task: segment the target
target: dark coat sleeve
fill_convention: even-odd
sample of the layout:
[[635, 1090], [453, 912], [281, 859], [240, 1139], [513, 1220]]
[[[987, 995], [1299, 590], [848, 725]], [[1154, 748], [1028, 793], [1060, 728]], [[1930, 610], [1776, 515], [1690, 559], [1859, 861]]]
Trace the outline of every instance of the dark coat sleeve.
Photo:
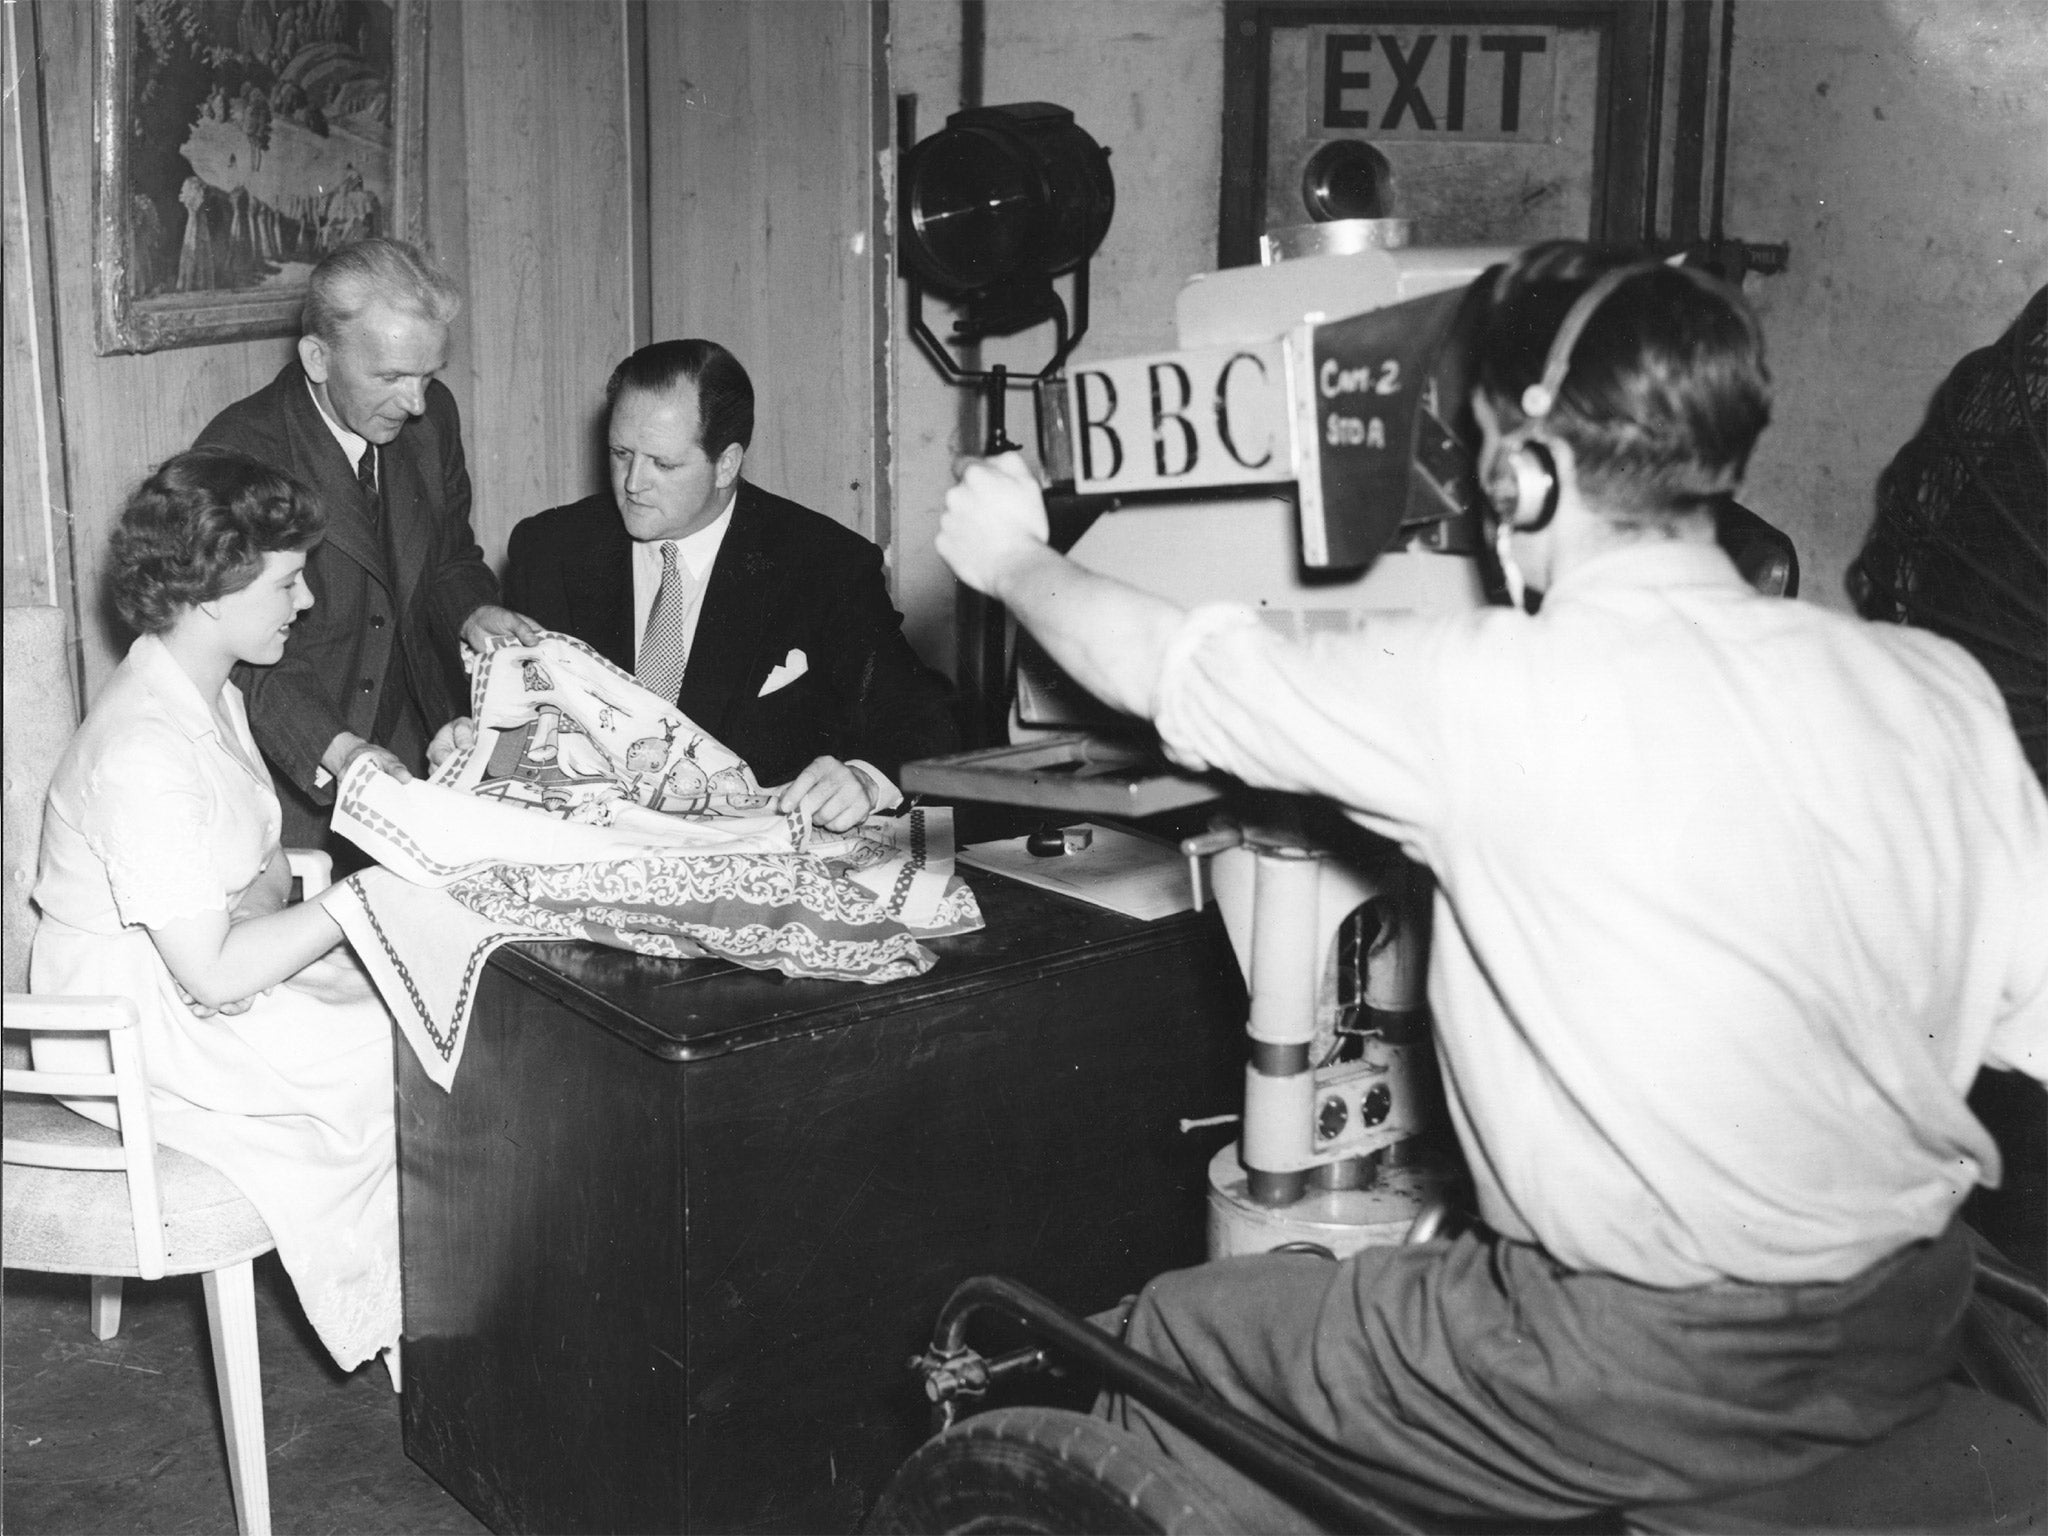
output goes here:
[[510, 535], [504, 581], [506, 605], [549, 629], [584, 641], [627, 672], [632, 666], [630, 542], [609, 495], [599, 495], [524, 518]]
[[[747, 760], [764, 786], [786, 782], [819, 755], [865, 760], [895, 780], [906, 761], [957, 749], [950, 683], [919, 659], [902, 632], [902, 620], [889, 595], [881, 552], [872, 543], [826, 517], [746, 484], [739, 515], [718, 558], [680, 700], [684, 711]], [[768, 678], [795, 650], [802, 650], [807, 668], [793, 683], [762, 694]]]
[[902, 632], [902, 619], [889, 595], [880, 550], [859, 539], [860, 553], [848, 560], [827, 590], [830, 601], [820, 628], [835, 639], [824, 651], [826, 670], [841, 707], [837, 757], [865, 760], [899, 782], [903, 762], [958, 750], [959, 737], [953, 709], [953, 689], [944, 676], [922, 662]]
[[[427, 423], [433, 427], [431, 462], [439, 477], [439, 494], [433, 516], [434, 554], [425, 583], [433, 622], [435, 649], [444, 657], [458, 658], [457, 713], [461, 712], [459, 653], [462, 625], [479, 606], [500, 602], [499, 586], [475, 538], [471, 515], [472, 490], [461, 435], [459, 408], [447, 388], [436, 382], [429, 385]], [[429, 720], [430, 730], [444, 722]]]
[[558, 520], [562, 509], [557, 509], [521, 520], [511, 531], [502, 585], [506, 606], [557, 632], [575, 634], [568, 596], [565, 565], [554, 546], [558, 541], [550, 536], [552, 523]]

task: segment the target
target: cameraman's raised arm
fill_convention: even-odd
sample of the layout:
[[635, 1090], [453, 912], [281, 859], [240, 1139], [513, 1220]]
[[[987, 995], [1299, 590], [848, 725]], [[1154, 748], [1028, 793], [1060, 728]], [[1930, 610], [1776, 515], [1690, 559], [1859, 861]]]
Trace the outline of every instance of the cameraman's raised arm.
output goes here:
[[1093, 573], [1049, 548], [1042, 494], [1020, 456], [1013, 453], [970, 464], [948, 496], [936, 548], [961, 581], [1004, 603], [1068, 674], [1102, 701], [1149, 720], [1156, 710], [1158, 682], [1168, 647], [1186, 615], [1179, 607], [1125, 584]]

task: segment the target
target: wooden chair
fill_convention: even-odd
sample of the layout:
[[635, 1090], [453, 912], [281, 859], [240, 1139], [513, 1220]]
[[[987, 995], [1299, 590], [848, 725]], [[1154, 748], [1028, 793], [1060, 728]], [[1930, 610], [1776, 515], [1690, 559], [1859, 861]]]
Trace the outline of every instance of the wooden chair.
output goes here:
[[[197, 1159], [156, 1146], [132, 1003], [126, 998], [29, 997], [13, 993], [5, 998], [6, 1030], [102, 1039], [111, 1065], [103, 1072], [6, 1068], [4, 1223], [0, 1221], [0, 1250], [7, 1268], [90, 1275], [92, 1279], [92, 1324], [96, 1337], [111, 1338], [119, 1323], [121, 1275], [147, 1279], [201, 1272], [238, 1523], [242, 1536], [268, 1536], [270, 1512], [253, 1285], [253, 1260], [275, 1245], [257, 1210], [225, 1176]], [[112, 1100], [122, 1129], [112, 1132], [53, 1100], [59, 1097]]]

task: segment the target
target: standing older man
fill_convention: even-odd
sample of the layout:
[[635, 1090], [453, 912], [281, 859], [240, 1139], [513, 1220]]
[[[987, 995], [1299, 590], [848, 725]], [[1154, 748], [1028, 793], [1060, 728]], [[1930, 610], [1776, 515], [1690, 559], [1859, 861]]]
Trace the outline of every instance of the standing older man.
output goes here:
[[617, 366], [607, 386], [611, 491], [528, 518], [512, 531], [505, 580], [508, 599], [548, 627], [583, 639], [745, 759], [764, 786], [782, 786], [779, 804], [830, 830], [842, 830], [901, 799], [893, 780], [905, 760], [950, 751], [958, 745], [948, 682], [921, 663], [903, 635], [875, 545], [831, 520], [741, 479], [754, 418], [753, 388], [745, 370], [725, 348], [705, 340], [677, 340], [644, 347]]
[[268, 759], [283, 807], [285, 843], [319, 847], [326, 840], [335, 782], [357, 755], [368, 754], [401, 779], [424, 769], [439, 731], [454, 731], [466, 698], [457, 640], [481, 651], [497, 639], [534, 640], [539, 627], [505, 608], [470, 527], [471, 493], [455, 401], [434, 376], [445, 366], [450, 327], [461, 295], [416, 249], [395, 241], [368, 238], [330, 253], [312, 272], [297, 354], [268, 386], [222, 411], [197, 441], [238, 449], [312, 487], [328, 511], [328, 532], [305, 568], [316, 606], [292, 628], [282, 661], [268, 669], [237, 669], [255, 739]]

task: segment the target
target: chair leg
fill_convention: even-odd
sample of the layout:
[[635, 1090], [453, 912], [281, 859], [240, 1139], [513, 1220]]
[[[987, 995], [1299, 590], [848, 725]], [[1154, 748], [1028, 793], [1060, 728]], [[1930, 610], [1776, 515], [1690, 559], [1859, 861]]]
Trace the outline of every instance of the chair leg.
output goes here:
[[253, 1282], [253, 1260], [204, 1274], [203, 1283], [240, 1536], [270, 1536], [271, 1521]]
[[90, 1309], [91, 1329], [95, 1337], [103, 1341], [111, 1339], [119, 1332], [122, 1306], [122, 1278], [117, 1276], [91, 1276], [90, 1281], [91, 1290]]

